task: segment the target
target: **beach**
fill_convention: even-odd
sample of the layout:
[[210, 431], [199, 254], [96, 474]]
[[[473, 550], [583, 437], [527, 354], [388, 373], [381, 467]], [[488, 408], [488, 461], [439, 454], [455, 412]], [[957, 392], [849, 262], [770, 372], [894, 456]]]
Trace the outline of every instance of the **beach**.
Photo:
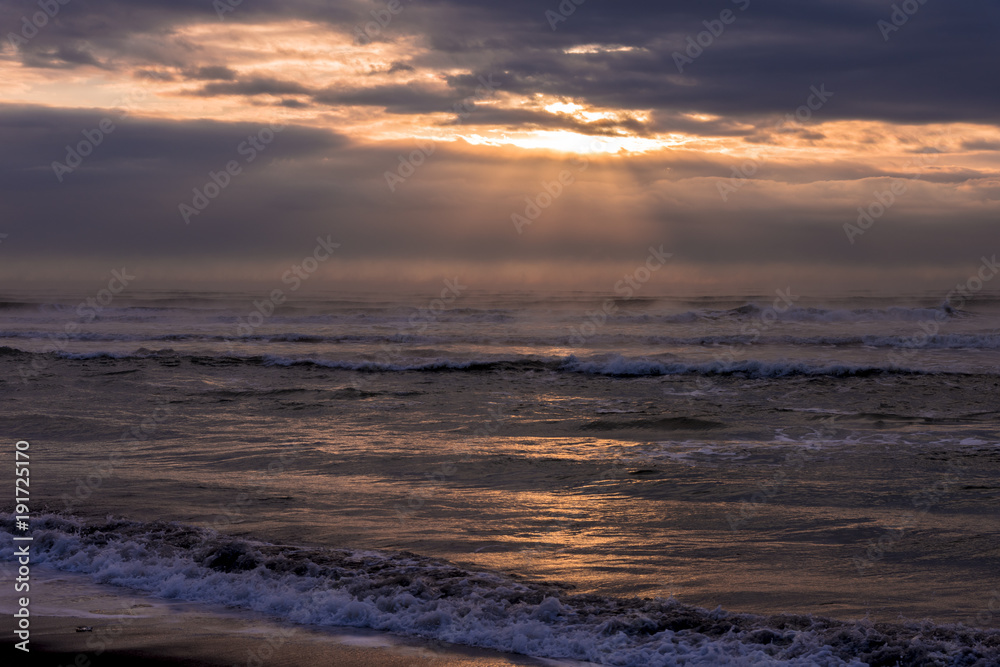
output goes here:
[[[601, 296], [553, 296], [533, 301], [507, 295], [473, 295], [432, 317], [419, 301], [321, 297], [286, 304], [251, 333], [237, 337], [239, 297], [151, 295], [106, 311], [90, 328], [47, 350], [38, 342], [74, 313], [30, 303], [9, 309], [0, 340], [6, 428], [30, 445], [31, 499], [27, 533], [6, 514], [5, 532], [31, 536], [31, 562], [83, 585], [111, 587], [146, 604], [107, 653], [242, 664], [282, 627], [296, 632], [260, 664], [314, 664], [332, 650], [340, 664], [539, 664], [538, 659], [603, 664], [859, 664], [858, 660], [953, 657], [984, 665], [995, 659], [998, 465], [996, 388], [1000, 386], [997, 302], [986, 299], [959, 311], [930, 296], [899, 300], [808, 300], [778, 309], [761, 295], [632, 301], [584, 328]], [[95, 592], [72, 605], [58, 586], [43, 583], [36, 613], [38, 647], [64, 656], [80, 648]], [[927, 321], [939, 323], [935, 335], [917, 336]]]
[[[116, 587], [95, 585], [86, 577], [44, 568], [35, 570], [32, 596], [39, 601], [32, 609], [30, 651], [25, 654], [12, 646], [4, 647], [10, 664], [85, 666], [92, 664], [109, 665], [179, 665], [258, 666], [331, 665], [353, 667], [384, 664], [388, 667], [440, 665], [451, 667], [497, 667], [509, 665], [552, 665], [556, 663], [435, 642], [422, 642], [388, 634], [345, 628], [324, 631], [280, 622], [266, 617], [247, 618], [225, 608], [146, 598]], [[1, 610], [7, 627], [15, 610], [6, 600]], [[13, 579], [12, 567], [4, 567], [4, 575]]]

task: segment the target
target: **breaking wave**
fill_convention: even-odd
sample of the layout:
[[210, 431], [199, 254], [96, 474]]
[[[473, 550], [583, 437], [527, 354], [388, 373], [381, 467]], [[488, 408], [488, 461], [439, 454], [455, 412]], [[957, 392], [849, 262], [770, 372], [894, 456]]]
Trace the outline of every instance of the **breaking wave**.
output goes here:
[[[160, 597], [223, 605], [264, 613], [292, 623], [360, 627], [541, 657], [571, 659], [618, 666], [717, 665], [866, 665], [919, 664], [984, 666], [1000, 661], [1000, 631], [936, 625], [929, 622], [891, 624], [839, 621], [812, 615], [761, 616], [690, 607], [671, 599], [628, 599], [572, 594], [569, 586], [528, 581], [496, 572], [467, 570], [451, 563], [414, 554], [281, 545], [233, 538], [205, 529], [164, 522], [146, 523], [113, 519], [90, 525], [73, 519], [50, 515], [35, 518], [31, 551], [33, 561], [90, 576], [95, 582], [126, 587]], [[7, 532], [0, 555], [12, 559], [13, 516], [6, 513], [0, 523], [0, 532]]]

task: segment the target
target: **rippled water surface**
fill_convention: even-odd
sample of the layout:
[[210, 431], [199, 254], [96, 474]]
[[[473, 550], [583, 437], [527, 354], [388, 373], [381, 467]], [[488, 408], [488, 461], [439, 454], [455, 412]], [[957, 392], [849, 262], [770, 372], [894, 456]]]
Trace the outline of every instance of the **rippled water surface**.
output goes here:
[[66, 297], [8, 295], [0, 316], [4, 432], [32, 443], [33, 502], [87, 524], [111, 515], [138, 522], [147, 541], [151, 521], [206, 528], [257, 542], [320, 548], [402, 551], [511, 575], [522, 582], [551, 582], [567, 594], [673, 598], [681, 604], [759, 614], [814, 614], [838, 619], [917, 620], [996, 627], [1000, 468], [1000, 301], [985, 296], [955, 310], [932, 296], [902, 299], [850, 298], [782, 302], [777, 295], [616, 301], [609, 317], [602, 295], [462, 295], [445, 305], [427, 299], [310, 297], [281, 305], [267, 317], [253, 316], [255, 295], [150, 294], [96, 313]]

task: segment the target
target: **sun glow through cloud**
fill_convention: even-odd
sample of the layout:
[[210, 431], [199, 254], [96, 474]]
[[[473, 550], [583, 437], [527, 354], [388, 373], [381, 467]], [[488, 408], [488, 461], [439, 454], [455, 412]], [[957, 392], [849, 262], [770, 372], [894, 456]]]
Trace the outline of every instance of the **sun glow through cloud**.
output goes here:
[[540, 130], [515, 133], [505, 133], [500, 136], [469, 135], [462, 138], [475, 145], [492, 146], [510, 145], [524, 149], [554, 151], [577, 154], [643, 153], [666, 149], [684, 144], [686, 139], [676, 136], [669, 136], [662, 138], [652, 138], [632, 136], [613, 136], [591, 135], [568, 131], [547, 131]]
[[[461, 185], [489, 201], [502, 184], [521, 184], [499, 208], [513, 206], [569, 158], [589, 155], [609, 169], [601, 184], [613, 183], [623, 200], [656, 201], [660, 209], [631, 211], [636, 226], [616, 242], [602, 225], [585, 230], [600, 249], [625, 243], [625, 237], [656, 236], [657, 223], [680, 235], [697, 236], [689, 227], [745, 218], [756, 230], [762, 210], [795, 211], [793, 221], [848, 218], [894, 175], [911, 173], [908, 189], [884, 224], [936, 215], [979, 221], [996, 203], [999, 178], [1000, 128], [988, 120], [992, 111], [952, 104], [947, 113], [926, 111], [938, 104], [928, 96], [920, 104], [858, 103], [866, 94], [877, 99], [892, 82], [886, 78], [852, 98], [849, 79], [825, 84], [836, 95], [802, 122], [783, 121], [811, 97], [797, 70], [769, 88], [767, 83], [791, 61], [775, 60], [765, 75], [739, 69], [744, 60], [732, 59], [733, 71], [714, 71], [707, 55], [678, 74], [658, 29], [645, 36], [617, 30], [613, 38], [586, 29], [573, 44], [565, 30], [551, 36], [546, 24], [526, 38], [522, 28], [474, 41], [470, 32], [439, 32], [434, 26], [467, 19], [412, 4], [370, 41], [359, 40], [353, 27], [367, 15], [290, 11], [273, 16], [260, 8], [217, 19], [212, 12], [158, 25], [161, 13], [107, 36], [91, 23], [74, 24], [69, 9], [23, 49], [0, 48], [0, 75], [5, 79], [4, 102], [14, 109], [84, 117], [58, 145], [79, 141], [81, 131], [107, 115], [138, 128], [210, 128], [224, 137], [227, 128], [282, 122], [311, 137], [299, 153], [278, 159], [279, 148], [267, 154], [268, 163], [295, 173], [295, 199], [309, 220], [343, 208], [322, 170], [350, 164], [350, 179], [373, 179], [346, 189], [374, 201], [388, 191], [383, 177], [430, 140], [442, 149], [391, 195], [386, 207], [400, 206], [409, 217], [447, 201], [457, 189], [448, 179], [487, 181], [492, 185]], [[598, 190], [593, 185], [569, 191], [526, 239], [555, 241], [571, 227], [576, 235], [598, 206], [587, 197]], [[122, 132], [80, 170], [111, 174], [116, 164]], [[214, 163], [183, 169], [172, 192], [188, 193]], [[711, 47], [713, 60], [740, 50], [740, 33], [735, 27]], [[737, 194], [721, 199], [718, 183], [729, 183], [736, 169], [744, 169]], [[289, 175], [274, 176], [262, 169], [257, 190], [279, 189]], [[225, 160], [242, 140], [238, 135], [220, 148], [215, 160]], [[505, 219], [494, 208], [479, 211], [477, 220]], [[782, 236], [766, 247], [778, 254], [789, 244]], [[34, 168], [45, 171], [60, 154], [60, 148]], [[470, 238], [476, 235], [464, 226], [447, 238]], [[199, 152], [190, 147], [173, 158], [181, 163]], [[574, 217], [558, 217], [582, 201], [587, 203]], [[410, 208], [399, 203], [423, 196], [428, 199]], [[232, 211], [234, 218], [255, 216], [255, 210]], [[485, 80], [496, 82], [489, 94], [480, 94]]]
[[634, 46], [611, 45], [591, 44], [585, 44], [572, 47], [564, 50], [564, 54], [589, 54], [610, 53], [631, 52], [644, 50]]

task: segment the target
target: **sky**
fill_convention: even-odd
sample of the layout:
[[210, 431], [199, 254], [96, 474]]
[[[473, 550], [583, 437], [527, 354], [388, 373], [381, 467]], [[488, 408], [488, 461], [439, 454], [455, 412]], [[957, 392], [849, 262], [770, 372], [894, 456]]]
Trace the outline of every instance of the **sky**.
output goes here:
[[671, 254], [650, 291], [667, 294], [748, 290], [946, 291], [997, 252], [1000, 175], [1000, 4], [992, 0], [797, 0], [638, 1], [584, 0], [372, 0], [0, 0], [0, 277], [8, 288], [100, 283], [112, 269], [129, 268], [141, 285], [220, 286], [268, 284], [315, 251], [320, 238], [335, 249], [310, 277], [310, 286], [327, 289], [411, 289], [458, 277], [475, 289], [605, 290], [644, 263], [652, 249]]

